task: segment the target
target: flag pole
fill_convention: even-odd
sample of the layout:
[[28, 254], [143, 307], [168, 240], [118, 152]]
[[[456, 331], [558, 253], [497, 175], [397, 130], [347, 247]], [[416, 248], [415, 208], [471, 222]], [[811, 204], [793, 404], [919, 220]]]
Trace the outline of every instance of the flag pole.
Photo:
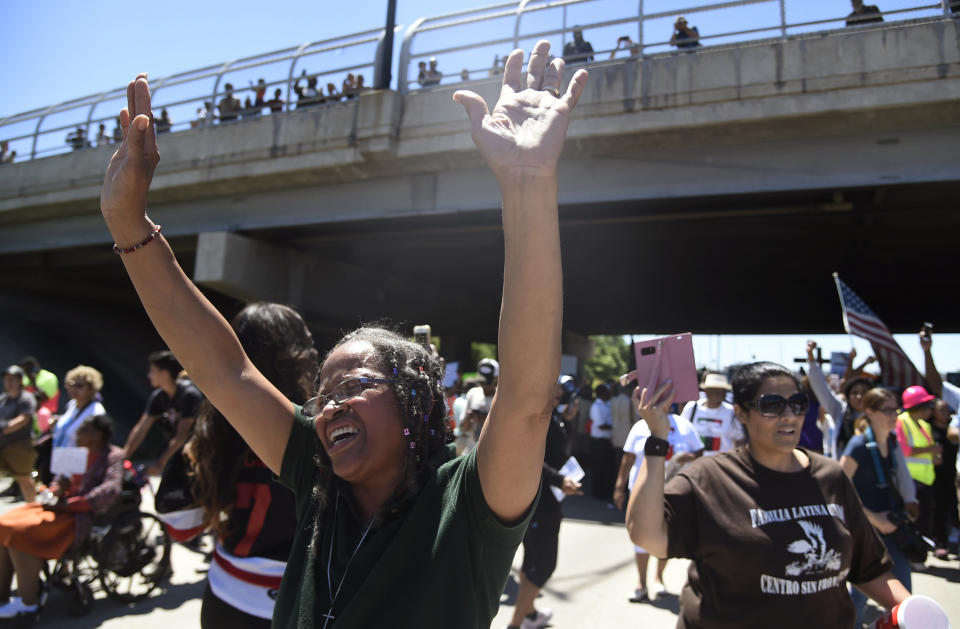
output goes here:
[[843, 325], [849, 339], [851, 348], [853, 348], [853, 336], [850, 330], [847, 314], [846, 306], [843, 297], [839, 277], [837, 271], [832, 273], [838, 293], [838, 296], [840, 301], [842, 313]]

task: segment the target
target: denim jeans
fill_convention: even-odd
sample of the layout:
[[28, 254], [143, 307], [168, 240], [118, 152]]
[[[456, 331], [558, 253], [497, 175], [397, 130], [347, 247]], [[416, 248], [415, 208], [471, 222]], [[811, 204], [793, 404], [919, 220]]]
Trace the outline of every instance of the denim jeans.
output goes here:
[[[897, 544], [892, 535], [880, 535], [893, 562], [892, 573], [904, 586], [908, 591], [912, 590], [910, 563]], [[861, 629], [867, 601], [867, 596], [851, 584], [850, 591], [856, 612], [856, 622], [854, 628]]]

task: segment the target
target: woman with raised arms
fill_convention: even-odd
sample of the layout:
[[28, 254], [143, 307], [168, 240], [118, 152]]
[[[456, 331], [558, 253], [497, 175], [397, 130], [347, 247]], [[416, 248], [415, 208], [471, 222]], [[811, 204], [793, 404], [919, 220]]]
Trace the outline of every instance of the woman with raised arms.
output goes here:
[[[509, 569], [536, 500], [555, 384], [560, 365], [561, 293], [562, 286], [557, 206], [557, 166], [570, 116], [586, 82], [586, 72], [580, 69], [563, 92], [563, 59], [548, 61], [549, 42], [539, 41], [530, 56], [524, 89], [523, 52], [517, 49], [507, 59], [500, 99], [491, 114], [479, 95], [461, 90], [453, 95], [470, 117], [473, 138], [498, 181], [502, 195], [505, 262], [499, 333], [500, 384], [476, 449], [464, 457], [450, 458], [439, 362], [417, 345], [383, 328], [362, 328], [344, 336], [322, 362], [315, 399], [298, 408], [263, 377], [247, 358], [230, 326], [189, 281], [146, 211], [147, 191], [159, 158], [146, 74], [128, 85], [128, 106], [120, 113], [124, 139], [108, 166], [101, 197], [101, 210], [127, 271], [153, 324], [203, 392], [260, 457], [296, 494], [298, 529], [274, 611], [274, 627], [487, 627], [496, 612]], [[317, 290], [323, 290], [325, 277], [317, 277]]]

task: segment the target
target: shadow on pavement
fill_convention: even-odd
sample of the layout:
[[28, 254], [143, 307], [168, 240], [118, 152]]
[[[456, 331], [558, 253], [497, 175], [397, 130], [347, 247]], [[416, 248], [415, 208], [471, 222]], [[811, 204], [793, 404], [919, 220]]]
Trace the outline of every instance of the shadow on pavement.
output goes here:
[[593, 522], [606, 525], [624, 525], [624, 512], [607, 503], [588, 496], [578, 496], [574, 495], [566, 498], [561, 504], [563, 515], [565, 519]]
[[670, 593], [663, 593], [658, 596], [654, 602], [637, 603], [640, 605], [649, 605], [661, 609], [667, 610], [679, 616], [679, 599], [678, 595]]
[[928, 565], [920, 572], [936, 577], [941, 578], [949, 582], [957, 583], [960, 582], [960, 568], [937, 565]]
[[148, 614], [157, 609], [175, 610], [187, 601], [202, 598], [206, 580], [201, 578], [198, 582], [182, 584], [166, 584], [160, 593], [156, 593], [142, 601], [128, 606], [106, 597], [102, 592], [97, 592], [89, 613], [80, 617], [72, 617], [65, 611], [72, 600], [70, 593], [54, 588], [50, 593], [39, 622], [45, 627], [64, 628], [91, 627], [99, 626], [105, 621], [118, 617], [132, 617]]

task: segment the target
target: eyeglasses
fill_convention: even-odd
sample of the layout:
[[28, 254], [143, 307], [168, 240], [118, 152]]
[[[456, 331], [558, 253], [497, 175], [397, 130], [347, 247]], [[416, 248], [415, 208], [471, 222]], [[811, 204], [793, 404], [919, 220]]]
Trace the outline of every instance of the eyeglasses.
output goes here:
[[85, 380], [71, 380], [66, 382], [66, 387], [78, 388], [82, 388], [89, 385]]
[[875, 409], [876, 411], [884, 414], [890, 416], [897, 415], [899, 410], [895, 407], [891, 408], [885, 408]]
[[795, 415], [804, 415], [810, 407], [810, 401], [808, 396], [802, 393], [797, 393], [787, 398], [777, 394], [769, 394], [761, 396], [750, 405], [765, 417], [777, 417], [782, 416], [788, 406]]
[[374, 387], [378, 385], [396, 382], [396, 379], [390, 379], [359, 377], [355, 377], [344, 380], [333, 388], [331, 392], [319, 395], [307, 401], [303, 406], [303, 415], [311, 419], [316, 418], [331, 400], [338, 405], [361, 395], [363, 391]]

